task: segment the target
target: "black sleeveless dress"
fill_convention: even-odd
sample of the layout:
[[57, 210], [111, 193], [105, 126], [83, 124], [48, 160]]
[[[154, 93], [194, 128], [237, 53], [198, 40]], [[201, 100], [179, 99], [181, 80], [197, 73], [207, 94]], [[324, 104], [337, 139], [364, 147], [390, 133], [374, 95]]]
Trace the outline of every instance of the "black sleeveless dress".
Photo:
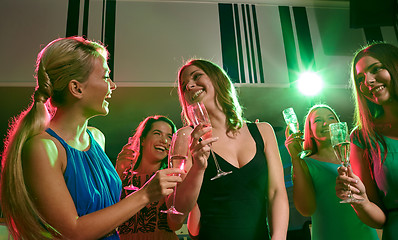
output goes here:
[[268, 169], [264, 151], [264, 143], [260, 133], [255, 123], [247, 123], [249, 131], [256, 143], [256, 153], [253, 159], [241, 168], [237, 168], [233, 166], [216, 154], [217, 159], [222, 170], [234, 172], [218, 179], [209, 180], [216, 175], [216, 168], [211, 154], [208, 160], [208, 165], [204, 175], [204, 178], [197, 202], [201, 213], [199, 239], [203, 240], [222, 239], [235, 240], [233, 239], [246, 240], [269, 239], [269, 234], [267, 218], [267, 207]]

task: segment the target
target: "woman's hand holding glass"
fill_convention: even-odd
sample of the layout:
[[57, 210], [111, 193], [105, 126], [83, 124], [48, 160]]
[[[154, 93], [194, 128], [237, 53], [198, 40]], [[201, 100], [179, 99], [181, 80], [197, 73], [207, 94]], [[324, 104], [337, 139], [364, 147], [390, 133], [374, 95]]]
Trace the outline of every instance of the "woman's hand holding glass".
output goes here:
[[[172, 142], [170, 148], [168, 158], [169, 168], [173, 169], [177, 169], [184, 170], [186, 162], [187, 162], [189, 146], [190, 138], [190, 134], [184, 131], [180, 130], [177, 131], [177, 132], [173, 134]], [[174, 189], [173, 197], [173, 201], [172, 204], [168, 210], [161, 210], [161, 212], [166, 213], [176, 214], [183, 215], [183, 213], [179, 212], [175, 207], [175, 199], [177, 187], [177, 184]]]
[[116, 169], [123, 182], [124, 182], [127, 177], [128, 179], [129, 185], [123, 187], [123, 189], [131, 191], [136, 191], [140, 188], [136, 186], [134, 186], [134, 180], [137, 174], [137, 173], [134, 169], [134, 165], [136, 161], [137, 154], [133, 145], [133, 142], [130, 136], [128, 143], [124, 145], [121, 151], [117, 156]]
[[[368, 199], [366, 194], [366, 190], [364, 185], [360, 178], [354, 174], [350, 166], [346, 167], [341, 165], [338, 169], [338, 175], [336, 179], [336, 184], [335, 188], [337, 197], [344, 201], [353, 201], [350, 203], [358, 203], [362, 202]], [[350, 199], [355, 199], [355, 201], [349, 200]]]
[[286, 147], [289, 152], [290, 156], [295, 157], [300, 158], [300, 154], [303, 152], [302, 143], [303, 145], [303, 140], [302, 138], [303, 134], [302, 132], [292, 133], [290, 135], [290, 131], [288, 126], [285, 131], [285, 138], [286, 136], [285, 145]]
[[207, 168], [208, 163], [207, 159], [209, 158], [211, 149], [210, 144], [218, 140], [216, 139], [218, 138], [210, 138], [205, 140], [201, 140], [204, 135], [208, 134], [208, 132], [211, 132], [211, 127], [207, 127], [202, 124], [199, 124], [199, 125], [195, 127], [193, 131], [191, 133], [190, 150], [193, 163], [193, 167], [195, 167], [203, 170]]
[[[329, 128], [331, 144], [333, 148], [337, 158], [346, 169], [350, 167], [349, 157], [350, 149], [350, 141], [348, 128], [346, 122], [339, 122], [337, 123], [333, 123], [329, 125]], [[364, 199], [357, 199], [353, 197], [351, 189], [351, 184], [346, 181], [345, 186], [347, 194], [347, 198], [343, 199], [340, 203], [349, 203], [361, 201]], [[352, 171], [351, 172], [353, 175]]]
[[[187, 106], [187, 109], [188, 117], [195, 127], [201, 124], [205, 127], [210, 127], [211, 127], [211, 124], [209, 116], [205, 107], [203, 103], [199, 102], [195, 102]], [[214, 152], [211, 146], [211, 142], [206, 144], [209, 146], [209, 147], [216, 166], [216, 172], [217, 170], [216, 176], [215, 176], [210, 180], [214, 180], [232, 173], [232, 171], [226, 172], [223, 171], [219, 165], [218, 161]], [[211, 128], [210, 129], [210, 130], [205, 132], [201, 137], [202, 140], [212, 139], [212, 133]]]
[[[302, 137], [303, 134], [300, 132], [297, 117], [295, 113], [293, 108], [287, 108], [282, 111], [283, 116], [286, 124], [287, 124], [287, 128], [285, 134], [286, 138], [285, 145], [288, 149], [291, 156], [298, 156], [302, 159], [307, 156], [311, 154], [311, 151], [307, 150], [303, 150], [302, 147], [303, 142]], [[289, 129], [292, 133], [289, 138]], [[300, 143], [300, 146], [299, 146], [294, 143]]]
[[177, 183], [182, 182], [181, 174], [186, 172], [178, 168], [169, 168], [165, 169], [159, 170], [136, 192], [145, 191], [150, 202], [158, 201], [163, 197], [165, 197], [173, 193], [175, 187], [176, 187]]

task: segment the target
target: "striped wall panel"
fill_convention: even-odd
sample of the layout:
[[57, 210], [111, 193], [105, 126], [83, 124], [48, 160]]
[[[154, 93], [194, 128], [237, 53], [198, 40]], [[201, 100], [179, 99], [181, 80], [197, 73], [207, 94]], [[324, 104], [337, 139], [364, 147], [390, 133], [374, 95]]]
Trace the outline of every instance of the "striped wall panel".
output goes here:
[[[160, 1], [72, 0], [57, 2], [46, 0], [33, 4], [29, 1], [23, 0], [23, 5], [11, 1], [2, 9], [4, 17], [12, 20], [12, 24], [4, 25], [3, 31], [9, 37], [1, 39], [1, 45], [14, 47], [4, 49], [0, 63], [3, 74], [0, 80], [0, 86], [34, 86], [32, 75], [32, 64], [41, 46], [57, 37], [77, 35], [84, 35], [91, 39], [102, 41], [107, 45], [111, 53], [110, 65], [114, 79], [121, 86], [148, 86], [161, 87], [174, 85], [176, 72], [183, 61], [195, 57], [209, 59], [224, 67], [235, 83], [250, 86], [273, 87], [288, 87], [296, 81], [298, 73], [310, 69], [322, 71], [331, 85], [343, 87], [348, 77], [347, 66], [354, 50], [368, 41], [382, 39], [397, 45], [396, 27], [383, 27], [375, 29], [349, 29], [349, 14], [348, 7], [284, 6], [262, 3], [232, 3], [173, 1]], [[33, 14], [42, 9], [51, 9], [39, 15]], [[14, 25], [19, 25], [16, 32]], [[153, 71], [155, 65], [157, 70]]]
[[[223, 65], [235, 83], [242, 83], [261, 84], [267, 82], [264, 75], [262, 48], [262, 40], [259, 35], [259, 28], [256, 5], [242, 4], [219, 4], [220, 24], [221, 39], [222, 43]], [[281, 29], [283, 38], [284, 50], [287, 66], [289, 82], [293, 83], [297, 79], [297, 75], [300, 71], [316, 69], [314, 54], [308, 20], [305, 7], [295, 7], [281, 6], [278, 7]]]
[[220, 28], [222, 47], [223, 66], [231, 77], [234, 83], [264, 83], [263, 64], [262, 59], [261, 48], [256, 11], [256, 6], [247, 4], [219, 4]]

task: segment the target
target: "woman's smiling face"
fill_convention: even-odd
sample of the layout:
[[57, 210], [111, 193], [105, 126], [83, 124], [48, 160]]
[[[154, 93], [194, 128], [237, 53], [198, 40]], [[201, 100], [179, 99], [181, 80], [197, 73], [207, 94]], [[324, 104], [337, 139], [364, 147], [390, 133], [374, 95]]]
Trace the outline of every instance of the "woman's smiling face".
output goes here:
[[147, 134], [147, 135], [142, 142], [143, 155], [146, 159], [148, 156], [152, 156], [149, 158], [159, 161], [163, 160], [167, 155], [170, 146], [173, 133], [172, 132], [172, 127], [167, 123], [163, 121], [157, 121], [152, 124], [150, 131]]
[[317, 140], [324, 141], [328, 140], [330, 139], [329, 126], [331, 123], [336, 123], [339, 121], [336, 117], [333, 112], [326, 108], [318, 108], [311, 114], [310, 119], [311, 133], [311, 137]]
[[182, 73], [180, 81], [182, 91], [183, 91], [185, 101], [189, 104], [194, 102], [198, 102], [200, 101], [205, 103], [210, 97], [214, 101], [215, 91], [212, 82], [206, 73], [200, 68], [194, 65], [192, 65], [185, 68]]
[[393, 90], [391, 84], [391, 76], [388, 71], [380, 61], [370, 56], [364, 56], [356, 63], [355, 68], [355, 79], [357, 86], [363, 95], [369, 100], [377, 104], [382, 105], [387, 102], [390, 101], [393, 95]]

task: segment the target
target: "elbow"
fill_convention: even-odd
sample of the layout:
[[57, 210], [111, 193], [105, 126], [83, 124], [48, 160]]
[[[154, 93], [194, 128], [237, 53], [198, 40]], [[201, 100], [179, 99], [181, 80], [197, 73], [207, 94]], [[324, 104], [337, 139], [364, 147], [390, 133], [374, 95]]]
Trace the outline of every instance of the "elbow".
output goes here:
[[296, 209], [302, 216], [307, 217], [311, 217], [314, 213], [316, 209], [316, 205], [314, 204], [304, 204], [298, 201], [294, 201], [294, 204]]
[[181, 228], [183, 225], [185, 218], [181, 221], [178, 220], [180, 219], [174, 219], [172, 215], [171, 217], [169, 213], [168, 216], [168, 224], [169, 228], [173, 231], [177, 231], [177, 230], [181, 229]]
[[300, 192], [294, 191], [293, 194], [293, 199], [294, 205], [298, 212], [302, 215], [306, 217], [309, 217], [313, 215], [316, 210], [316, 201], [314, 197], [312, 195], [314, 194], [307, 194], [307, 195]]
[[366, 224], [371, 227], [377, 229], [383, 229], [384, 225], [385, 225], [386, 221], [387, 220], [385, 216], [384, 215], [381, 219], [377, 219], [373, 221], [368, 222], [370, 223], [365, 222], [365, 224]]
[[376, 229], [383, 229], [384, 225], [385, 224], [379, 223], [381, 224], [375, 224], [374, 226], [370, 226]]
[[183, 226], [182, 222], [181, 224], [179, 223], [175, 223], [173, 224], [169, 224], [169, 226], [170, 230], [174, 231], [178, 231]]
[[311, 217], [313, 213], [314, 212], [309, 211], [306, 209], [300, 209], [296, 207], [297, 210], [302, 216], [307, 217]]

